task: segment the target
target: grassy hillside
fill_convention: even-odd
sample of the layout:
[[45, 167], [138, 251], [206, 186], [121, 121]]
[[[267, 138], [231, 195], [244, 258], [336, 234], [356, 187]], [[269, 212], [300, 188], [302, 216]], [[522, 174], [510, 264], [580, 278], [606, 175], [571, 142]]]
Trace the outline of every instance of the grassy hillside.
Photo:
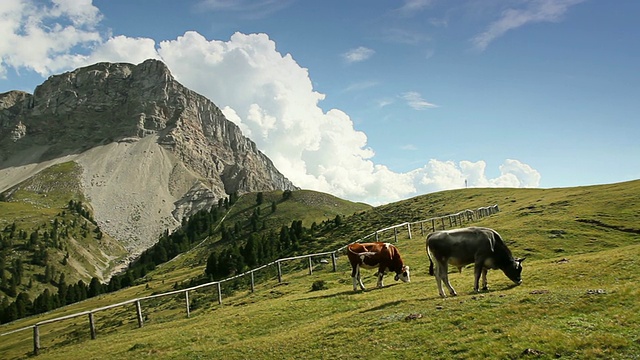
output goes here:
[[[156, 274], [169, 273], [183, 267], [198, 267], [204, 265], [210, 253], [220, 246], [226, 244], [220, 244], [220, 236], [219, 228], [221, 223], [231, 228], [237, 223], [244, 234], [249, 233], [249, 220], [255, 212], [259, 212], [258, 220], [260, 230], [255, 233], [262, 234], [272, 231], [278, 233], [281, 227], [291, 225], [292, 221], [302, 221], [303, 226], [309, 230], [314, 224], [319, 225], [333, 220], [336, 216], [347, 217], [373, 208], [369, 205], [347, 201], [325, 193], [306, 190], [290, 191], [288, 196], [283, 197], [283, 191], [261, 192], [262, 204], [257, 204], [257, 194], [246, 194], [240, 197], [230, 208], [223, 220], [217, 224], [215, 234], [209, 237], [187, 254], [182, 255], [157, 270]], [[319, 236], [315, 236], [315, 241], [302, 244], [303, 253], [316, 252], [326, 247], [328, 243]]]
[[[640, 305], [637, 286], [640, 277], [640, 180], [619, 184], [559, 189], [467, 189], [430, 194], [368, 210], [356, 210], [355, 214], [344, 218], [342, 225], [320, 236], [323, 246], [331, 250], [386, 226], [498, 203], [502, 211], [476, 223], [497, 229], [508, 243], [515, 256], [525, 256], [522, 286], [516, 287], [499, 271], [489, 271], [489, 292], [472, 293], [473, 273], [467, 269], [449, 276], [460, 295], [455, 298], [439, 299], [433, 277], [428, 276], [428, 261], [424, 248], [424, 235], [416, 229], [411, 240], [404, 231], [400, 233], [398, 247], [412, 271], [412, 283], [396, 283], [388, 276], [383, 289], [375, 289], [374, 270], [363, 270], [368, 291], [353, 293], [346, 256], [339, 257], [337, 273], [319, 263], [311, 276], [306, 269], [285, 271], [283, 284], [274, 279], [258, 285], [252, 294], [245, 280], [232, 285], [239, 289], [218, 306], [214, 287], [191, 292], [192, 316], [186, 319], [183, 296], [144, 301], [145, 327], [137, 328], [134, 305], [96, 313], [98, 339], [90, 341], [87, 320], [83, 317], [41, 327], [42, 359], [93, 358], [110, 359], [133, 358], [223, 358], [227, 359], [296, 358], [564, 358], [632, 358], [640, 354]], [[70, 306], [50, 314], [1, 326], [1, 333], [39, 321], [142, 296], [171, 290], [173, 285], [203, 271], [202, 265], [151, 275], [145, 284]], [[0, 357], [8, 359], [27, 357], [32, 349], [31, 333], [27, 331], [1, 337]], [[328, 289], [311, 292], [311, 284], [323, 280]]]
[[[104, 274], [110, 274], [118, 259], [124, 258], [126, 251], [119, 243], [101, 231], [92, 218], [90, 206], [81, 195], [80, 185], [81, 168], [74, 161], [51, 166], [31, 178], [0, 194], [0, 264], [0, 271], [4, 271], [4, 276], [0, 276], [0, 296], [4, 295], [13, 298], [18, 293], [23, 292], [29, 294], [32, 299], [47, 289], [55, 291], [54, 283], [64, 273], [67, 282], [72, 284], [80, 280], [88, 284], [92, 277], [102, 279]], [[10, 283], [15, 275], [16, 260], [22, 263], [22, 277], [14, 291]]]

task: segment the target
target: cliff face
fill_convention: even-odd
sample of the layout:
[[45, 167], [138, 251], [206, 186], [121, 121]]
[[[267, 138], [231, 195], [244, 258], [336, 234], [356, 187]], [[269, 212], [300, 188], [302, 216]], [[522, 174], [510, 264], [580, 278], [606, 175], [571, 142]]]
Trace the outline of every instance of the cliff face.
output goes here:
[[138, 65], [119, 63], [100, 63], [59, 75], [52, 76], [37, 88], [33, 95], [17, 91], [0, 94], [0, 192], [8, 189], [54, 163], [73, 160], [83, 166], [83, 191], [94, 209], [97, 220], [114, 236], [135, 252], [152, 244], [163, 230], [176, 226], [184, 216], [211, 205], [229, 194], [296, 188], [248, 138], [244, 137], [237, 126], [226, 119], [218, 107], [208, 99], [186, 88], [176, 81], [162, 61], [148, 60]]

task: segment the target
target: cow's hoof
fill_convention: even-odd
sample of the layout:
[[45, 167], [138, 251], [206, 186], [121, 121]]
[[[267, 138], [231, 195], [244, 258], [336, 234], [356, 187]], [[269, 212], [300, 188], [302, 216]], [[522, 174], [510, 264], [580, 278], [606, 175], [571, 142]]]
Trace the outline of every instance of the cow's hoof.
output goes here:
[[482, 289], [482, 291], [488, 291], [489, 290], [487, 286], [484, 286]]

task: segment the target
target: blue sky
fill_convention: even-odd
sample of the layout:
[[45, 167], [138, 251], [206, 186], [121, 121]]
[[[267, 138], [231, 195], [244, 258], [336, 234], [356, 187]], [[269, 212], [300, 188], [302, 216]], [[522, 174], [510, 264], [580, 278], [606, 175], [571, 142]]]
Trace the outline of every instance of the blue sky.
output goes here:
[[377, 205], [440, 190], [470, 186], [541, 187], [545, 188], [610, 183], [640, 178], [640, 22], [640, 1], [554, 0], [412, 0], [400, 1], [204, 0], [182, 1], [156, 0], [3, 0], [0, 4], [0, 92], [16, 89], [31, 92], [49, 76], [100, 61], [141, 63], [145, 58], [163, 59], [179, 82], [211, 99], [267, 154], [284, 174], [300, 187], [328, 192], [344, 198]]

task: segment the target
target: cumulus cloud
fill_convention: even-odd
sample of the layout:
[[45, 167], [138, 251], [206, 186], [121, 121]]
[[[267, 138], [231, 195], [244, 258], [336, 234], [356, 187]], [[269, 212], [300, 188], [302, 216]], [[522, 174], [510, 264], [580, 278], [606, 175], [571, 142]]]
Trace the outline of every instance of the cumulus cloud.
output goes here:
[[547, 22], [556, 22], [560, 21], [569, 8], [584, 1], [585, 0], [528, 0], [523, 3], [524, 8], [516, 9], [511, 8], [502, 12], [502, 16], [497, 20], [489, 25], [485, 31], [476, 36], [471, 40], [475, 48], [481, 51], [485, 50], [492, 41], [509, 31], [520, 27], [530, 23]]
[[[349, 115], [338, 109], [324, 110], [318, 105], [326, 96], [314, 90], [308, 71], [299, 65], [290, 54], [282, 54], [277, 51], [275, 42], [265, 34], [233, 34], [228, 41], [210, 40], [196, 32], [190, 31], [179, 37], [156, 43], [153, 39], [122, 36], [100, 38], [91, 28], [100, 15], [91, 12], [91, 7], [77, 8], [73, 11], [66, 7], [39, 7], [21, 0], [7, 0], [0, 8], [3, 20], [7, 14], [18, 15], [18, 21], [0, 24], [0, 54], [3, 66], [31, 69], [46, 76], [61, 69], [69, 69], [99, 61], [122, 61], [138, 63], [149, 57], [164, 60], [178, 81], [213, 100], [231, 121], [237, 124], [275, 164], [278, 169], [299, 187], [330, 193], [346, 199], [378, 205], [429, 192], [463, 187], [466, 179], [469, 186], [498, 186], [537, 187], [541, 176], [535, 169], [516, 160], [506, 160], [500, 167], [500, 176], [492, 179], [485, 176], [485, 162], [429, 160], [423, 167], [401, 174], [373, 161], [375, 153], [367, 144], [367, 134], [356, 129]], [[39, 32], [39, 38], [46, 50], [40, 53], [41, 59], [23, 54], [20, 49], [10, 48], [16, 37], [32, 36]], [[404, 99], [417, 109], [434, 107], [416, 92], [404, 94]], [[46, 27], [40, 22], [33, 26], [40, 31], [24, 32], [29, 18], [43, 19], [48, 15], [53, 22]], [[65, 37], [64, 26], [54, 24], [58, 22], [79, 22], [78, 28], [71, 26], [68, 31], [77, 35]], [[85, 55], [77, 54], [71, 50], [78, 47], [91, 48]], [[55, 4], [73, 4], [77, 2], [58, 0]], [[55, 35], [67, 39], [54, 40]]]
[[376, 52], [373, 50], [362, 46], [357, 48], [348, 51], [342, 55], [346, 62], [351, 63], [360, 62], [366, 60], [372, 56]]
[[101, 17], [98, 9], [88, 0], [56, 0], [49, 4], [43, 4], [39, 1], [25, 0], [3, 0], [0, 4], [0, 48], [0, 77], [6, 77], [7, 67], [16, 69], [23, 68], [32, 70], [43, 76], [66, 68], [71, 64], [78, 64], [83, 62], [84, 56], [78, 53], [78, 47], [89, 47], [101, 40], [100, 35], [95, 29], [95, 25], [100, 21]]

